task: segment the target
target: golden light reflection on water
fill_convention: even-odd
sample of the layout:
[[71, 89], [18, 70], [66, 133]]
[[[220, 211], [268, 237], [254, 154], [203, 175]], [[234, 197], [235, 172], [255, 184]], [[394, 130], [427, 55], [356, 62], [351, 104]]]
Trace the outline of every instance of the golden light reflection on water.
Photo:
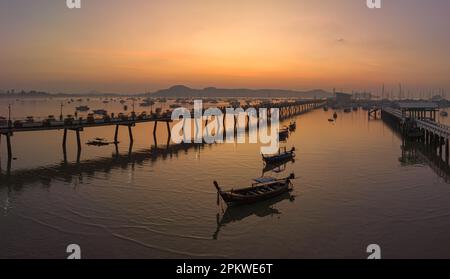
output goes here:
[[[385, 257], [448, 257], [448, 251], [436, 243], [444, 243], [450, 227], [445, 214], [450, 211], [450, 187], [428, 164], [406, 165], [399, 163], [402, 142], [394, 132], [380, 120], [368, 121], [366, 112], [339, 113], [336, 123], [327, 122], [333, 112], [318, 110], [296, 118], [298, 127], [285, 145], [297, 147], [296, 161], [287, 164], [283, 173], [270, 172], [265, 175], [283, 176], [295, 171], [294, 190], [289, 197], [239, 210], [226, 210], [216, 205], [216, 194], [211, 181], [216, 180], [227, 189], [248, 185], [251, 179], [262, 175], [263, 169], [259, 144], [222, 144], [187, 146], [165, 150], [166, 130], [163, 124], [158, 131], [161, 150], [153, 151], [152, 124], [137, 125], [134, 129], [135, 141], [129, 155], [127, 130], [123, 127], [119, 133], [119, 156], [113, 146], [99, 148], [83, 145], [80, 164], [76, 163], [75, 134], [69, 134], [68, 163], [62, 163], [62, 132], [18, 133], [13, 136], [14, 161], [10, 178], [3, 176], [0, 185], [0, 204], [4, 214], [0, 214], [1, 247], [0, 257], [61, 257], [67, 243], [80, 243], [86, 257], [147, 257], [212, 257], [285, 258], [363, 257], [366, 244], [374, 241], [390, 248]], [[111, 139], [114, 134], [114, 127], [86, 129], [82, 134], [83, 143], [92, 138], [99, 136]], [[48, 112], [45, 103], [24, 104], [14, 110]], [[5, 160], [5, 149], [2, 141], [2, 168]], [[51, 108], [57, 110], [59, 102], [55, 101]], [[418, 238], [424, 245], [414, 246]]]

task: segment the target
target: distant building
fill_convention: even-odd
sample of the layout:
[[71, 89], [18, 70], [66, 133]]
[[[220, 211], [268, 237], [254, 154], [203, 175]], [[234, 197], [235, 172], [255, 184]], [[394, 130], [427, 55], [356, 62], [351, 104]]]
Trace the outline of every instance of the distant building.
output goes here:
[[372, 94], [369, 92], [354, 92], [353, 95], [353, 99], [355, 100], [364, 101], [368, 101], [372, 100]]
[[350, 94], [340, 92], [336, 92], [335, 95], [335, 99], [336, 103], [341, 104], [347, 104], [352, 102], [352, 95]]
[[436, 95], [432, 97], [431, 100], [433, 102], [439, 102], [443, 100], [443, 97], [440, 95]]

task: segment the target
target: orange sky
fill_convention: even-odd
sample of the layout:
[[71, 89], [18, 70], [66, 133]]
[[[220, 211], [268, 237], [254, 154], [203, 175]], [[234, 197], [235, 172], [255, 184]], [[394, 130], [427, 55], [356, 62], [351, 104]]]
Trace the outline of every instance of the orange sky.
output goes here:
[[448, 33], [450, 22], [445, 11], [450, 10], [450, 1], [393, 0], [384, 2], [381, 10], [371, 10], [366, 7], [365, 0], [282, 0], [167, 0], [163, 1], [139, 0], [123, 1], [83, 0], [81, 10], [68, 10], [63, 1], [42, 0], [38, 1], [17, 0], [0, 2], [0, 33], [2, 38], [0, 64], [0, 89], [33, 89], [69, 92], [86, 92], [92, 90], [111, 92], [137, 92], [150, 91], [176, 84], [183, 84], [195, 87], [231, 87], [307, 89], [314, 88], [352, 90], [380, 90], [382, 82], [395, 89], [400, 81], [409, 90], [450, 88], [450, 40]]

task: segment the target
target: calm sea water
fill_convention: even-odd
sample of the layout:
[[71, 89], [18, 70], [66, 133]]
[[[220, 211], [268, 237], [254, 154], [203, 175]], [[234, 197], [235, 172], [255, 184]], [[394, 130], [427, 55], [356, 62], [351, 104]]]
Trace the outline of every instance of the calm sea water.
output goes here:
[[[130, 150], [127, 129], [120, 128], [120, 146], [93, 147], [83, 144], [94, 137], [113, 139], [114, 127], [87, 129], [82, 133], [83, 148], [77, 164], [75, 134], [70, 131], [66, 163], [61, 148], [62, 131], [16, 133], [12, 138], [14, 158], [9, 176], [7, 170], [5, 139], [1, 143], [0, 218], [0, 258], [66, 258], [66, 246], [72, 243], [80, 244], [83, 258], [366, 258], [366, 246], [373, 243], [380, 244], [384, 258], [450, 258], [450, 187], [445, 166], [433, 155], [409, 145], [402, 149], [402, 141], [395, 132], [380, 120], [368, 121], [366, 112], [361, 111], [345, 114], [340, 112], [336, 123], [327, 122], [332, 112], [316, 111], [296, 117], [298, 127], [285, 145], [297, 147], [296, 162], [286, 164], [281, 173], [267, 172], [271, 176], [286, 176], [293, 171], [297, 176], [292, 193], [256, 205], [230, 209], [216, 203], [216, 193], [211, 181], [216, 180], [225, 188], [248, 185], [252, 179], [264, 174], [259, 144], [222, 144], [165, 148], [167, 136], [165, 125], [158, 126], [158, 151], [154, 148], [153, 124], [141, 124], [134, 128], [134, 143]], [[59, 100], [14, 101], [13, 116], [59, 114]], [[119, 103], [104, 104], [99, 100], [92, 100], [89, 104], [93, 109], [104, 107], [112, 111], [122, 109]], [[7, 100], [0, 100], [0, 115], [7, 115]], [[73, 108], [67, 105], [64, 114], [73, 114]]]

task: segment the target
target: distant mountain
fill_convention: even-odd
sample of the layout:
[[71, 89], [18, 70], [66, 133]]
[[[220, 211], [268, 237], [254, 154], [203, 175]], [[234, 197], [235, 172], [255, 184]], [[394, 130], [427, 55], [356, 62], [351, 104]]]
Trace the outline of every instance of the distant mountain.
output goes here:
[[279, 98], [282, 97], [299, 98], [310, 99], [319, 98], [317, 99], [331, 97], [333, 94], [320, 89], [305, 91], [282, 90], [278, 89], [259, 89], [255, 90], [251, 89], [223, 89], [212, 87], [201, 89], [195, 89], [182, 85], [178, 85], [167, 89], [160, 90], [150, 95], [153, 97], [164, 97], [175, 98], [186, 97], [190, 98], [197, 97], [258, 97]]
[[122, 95], [126, 96], [128, 94], [123, 94], [121, 95], [117, 93], [105, 93], [97, 91], [92, 90], [87, 93], [52, 93], [41, 91], [32, 90], [30, 91], [22, 91], [24, 90], [18, 92], [14, 91], [8, 91], [0, 90], [0, 98], [37, 98], [60, 97], [111, 97], [122, 96]]

